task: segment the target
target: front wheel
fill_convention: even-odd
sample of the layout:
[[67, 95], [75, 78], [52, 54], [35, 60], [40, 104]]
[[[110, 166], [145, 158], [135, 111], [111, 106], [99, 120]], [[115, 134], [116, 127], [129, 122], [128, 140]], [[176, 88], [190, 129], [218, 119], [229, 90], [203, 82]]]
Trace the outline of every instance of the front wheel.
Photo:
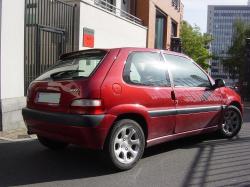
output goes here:
[[239, 109], [237, 107], [233, 106], [230, 106], [226, 108], [223, 115], [223, 123], [220, 130], [221, 135], [226, 138], [232, 138], [238, 134], [241, 128], [243, 122], [241, 113]]
[[122, 170], [127, 170], [132, 168], [135, 166], [142, 156], [144, 151], [145, 143], [145, 138], [144, 133], [141, 127], [136, 121], [128, 119], [122, 119], [114, 124], [114, 127], [111, 132], [106, 148], [107, 153], [111, 162], [117, 169]]

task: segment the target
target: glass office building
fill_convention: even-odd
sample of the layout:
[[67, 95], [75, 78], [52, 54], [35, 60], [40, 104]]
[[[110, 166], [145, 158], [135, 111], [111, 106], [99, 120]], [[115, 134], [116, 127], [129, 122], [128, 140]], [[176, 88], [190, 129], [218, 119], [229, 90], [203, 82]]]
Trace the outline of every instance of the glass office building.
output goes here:
[[[232, 44], [233, 28], [235, 21], [240, 20], [246, 23], [250, 23], [250, 6], [208, 6], [207, 32], [213, 36], [214, 40], [212, 41], [210, 49], [211, 53], [219, 57], [218, 59], [228, 58], [227, 52], [229, 48]], [[221, 78], [225, 79], [228, 84], [233, 84], [232, 80], [230, 80], [229, 75], [223, 67], [221, 60], [211, 60], [210, 64], [211, 66], [210, 73], [213, 78]]]

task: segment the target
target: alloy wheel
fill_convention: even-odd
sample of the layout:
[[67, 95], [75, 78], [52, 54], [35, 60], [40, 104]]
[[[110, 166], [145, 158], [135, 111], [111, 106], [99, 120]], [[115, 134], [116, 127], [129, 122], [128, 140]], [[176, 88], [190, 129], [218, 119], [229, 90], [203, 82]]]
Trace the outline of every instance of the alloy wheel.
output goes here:
[[114, 145], [113, 146], [116, 159], [123, 164], [129, 164], [133, 162], [136, 160], [140, 151], [140, 147], [141, 143], [139, 137], [139, 135], [136, 129], [131, 126], [128, 126], [121, 128], [118, 132], [115, 137]]
[[241, 118], [239, 114], [234, 110], [230, 109], [229, 109], [225, 111], [224, 116], [224, 124], [222, 125], [222, 129], [224, 132], [226, 134], [230, 136], [231, 135], [238, 131], [239, 127], [240, 129], [241, 122]]

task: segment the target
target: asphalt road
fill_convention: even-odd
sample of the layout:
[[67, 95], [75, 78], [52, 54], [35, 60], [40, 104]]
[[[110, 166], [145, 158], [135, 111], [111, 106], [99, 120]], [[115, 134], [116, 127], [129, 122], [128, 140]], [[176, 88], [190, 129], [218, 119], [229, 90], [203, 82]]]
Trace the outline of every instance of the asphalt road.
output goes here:
[[83, 150], [78, 147], [72, 146], [63, 151], [55, 152], [48, 150], [40, 145], [36, 140], [21, 142], [0, 142], [0, 186], [71, 186], [86, 186], [93, 187], [97, 186], [106, 187], [130, 187], [134, 186], [138, 187], [159, 186], [165, 187], [206, 186], [250, 186], [250, 109], [246, 109], [245, 114], [244, 125], [238, 137], [233, 140], [226, 140], [210, 136], [202, 136], [189, 138], [167, 143], [147, 149], [143, 157], [138, 166], [129, 171], [123, 172], [116, 172], [111, 169], [103, 162], [102, 158], [98, 152]]

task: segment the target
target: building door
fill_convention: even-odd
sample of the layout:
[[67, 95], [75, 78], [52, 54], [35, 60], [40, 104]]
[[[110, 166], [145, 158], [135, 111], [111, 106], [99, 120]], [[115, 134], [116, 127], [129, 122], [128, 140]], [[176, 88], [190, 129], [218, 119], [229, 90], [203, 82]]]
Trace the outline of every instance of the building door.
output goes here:
[[75, 6], [58, 0], [26, 0], [25, 3], [26, 6], [25, 11], [26, 20], [25, 18], [25, 63], [24, 67], [25, 75], [24, 73], [25, 88], [24, 92], [26, 93], [27, 88], [31, 82], [41, 74], [47, 70], [51, 65], [55, 64], [61, 54], [68, 52], [74, 51], [74, 22]]
[[155, 31], [155, 48], [158, 49], [164, 49], [165, 47], [165, 45], [164, 41], [165, 43], [166, 33], [166, 24], [167, 20], [166, 19], [166, 15], [164, 14], [159, 10], [157, 10], [156, 13]]

